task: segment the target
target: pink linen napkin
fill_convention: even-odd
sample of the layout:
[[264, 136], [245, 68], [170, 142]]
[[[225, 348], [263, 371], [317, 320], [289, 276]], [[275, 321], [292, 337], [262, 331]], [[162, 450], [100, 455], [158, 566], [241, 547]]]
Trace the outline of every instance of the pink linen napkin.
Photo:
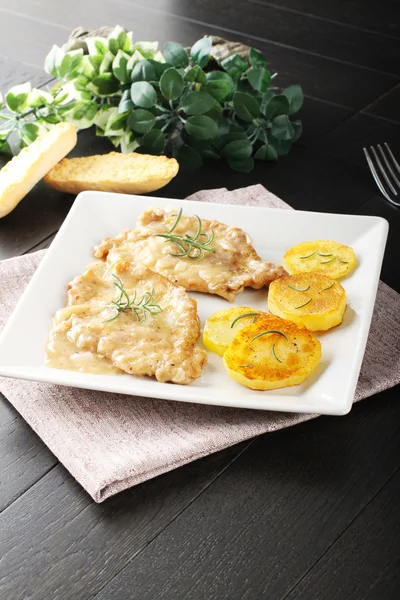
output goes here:
[[[291, 426], [318, 416], [312, 415], [254, 411], [183, 403], [82, 390], [20, 380], [0, 379], [0, 390], [57, 457], [97, 503], [125, 489], [204, 456], [260, 434]], [[371, 328], [355, 397], [357, 401], [400, 383], [400, 295], [380, 281]], [[45, 251], [0, 262], [0, 330], [15, 306], [15, 301], [22, 293], [39, 263]], [[224, 190], [206, 190], [193, 195], [191, 199], [225, 203], [286, 208], [291, 207], [259, 185], [228, 192]]]

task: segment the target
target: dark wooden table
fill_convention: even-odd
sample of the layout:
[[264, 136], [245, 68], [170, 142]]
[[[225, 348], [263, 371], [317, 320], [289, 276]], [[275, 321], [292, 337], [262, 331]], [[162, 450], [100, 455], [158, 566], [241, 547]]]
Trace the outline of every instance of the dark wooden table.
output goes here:
[[[328, 600], [393, 599], [400, 593], [398, 568], [399, 546], [399, 387], [360, 402], [347, 417], [320, 418], [294, 428], [260, 437], [181, 468], [116, 496], [96, 506], [5, 399], [1, 398], [0, 468], [1, 488], [0, 596], [2, 600], [133, 600], [183, 599], [226, 600], [247, 599]], [[400, 292], [400, 211], [387, 204], [376, 189], [363, 158], [362, 145], [386, 141], [400, 157], [400, 24], [399, 3], [393, 0], [270, 0], [40, 0], [0, 0], [0, 89], [28, 80], [37, 85], [46, 85], [48, 79], [41, 65], [52, 43], [63, 44], [71, 29], [81, 24], [90, 27], [117, 23], [133, 30], [136, 39], [174, 40], [188, 45], [208, 32], [258, 47], [265, 53], [282, 84], [302, 83], [307, 97], [302, 112], [304, 134], [290, 154], [275, 164], [261, 164], [249, 175], [234, 173], [221, 163], [213, 163], [194, 173], [183, 173], [164, 190], [169, 197], [183, 197], [203, 187], [239, 187], [260, 182], [298, 209], [384, 216], [391, 226], [381, 278]], [[65, 217], [74, 199], [39, 185], [11, 215], [0, 221], [0, 260], [48, 246]], [[81, 134], [77, 154], [108, 151], [108, 146], [87, 132]]]

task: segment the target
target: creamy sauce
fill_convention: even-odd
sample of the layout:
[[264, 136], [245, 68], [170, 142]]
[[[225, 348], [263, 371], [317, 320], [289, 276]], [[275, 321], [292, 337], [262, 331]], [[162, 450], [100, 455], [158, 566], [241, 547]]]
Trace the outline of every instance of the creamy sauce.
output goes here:
[[109, 264], [103, 262], [93, 265], [82, 275], [75, 278], [68, 286], [68, 306], [58, 311], [55, 315], [46, 348], [45, 363], [49, 367], [90, 373], [105, 374], [127, 373], [142, 376], [155, 376], [158, 380], [186, 384], [200, 376], [202, 367], [206, 360], [206, 352], [194, 346], [200, 334], [200, 325], [194, 300], [190, 299], [183, 289], [172, 284], [163, 277], [143, 267], [119, 261], [114, 270], [130, 300], [136, 291], [137, 302], [154, 289], [154, 302], [163, 309], [153, 320], [150, 314], [142, 311], [140, 318], [147, 314], [147, 320], [142, 323], [130, 309], [117, 312], [112, 304], [120, 294], [116, 287]]

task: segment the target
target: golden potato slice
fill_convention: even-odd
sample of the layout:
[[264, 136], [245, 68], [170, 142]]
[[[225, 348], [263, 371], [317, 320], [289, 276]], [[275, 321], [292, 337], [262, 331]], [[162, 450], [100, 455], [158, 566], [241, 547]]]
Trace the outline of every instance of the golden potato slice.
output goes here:
[[331, 277], [334, 279], [339, 279], [349, 275], [355, 268], [357, 264], [357, 260], [352, 248], [334, 241], [320, 240], [300, 243], [288, 250], [284, 256], [284, 262], [289, 271], [293, 274], [308, 272], [318, 272]]
[[229, 376], [242, 385], [257, 390], [265, 390], [297, 385], [303, 382], [315, 369], [321, 359], [321, 344], [305, 327], [272, 315], [268, 315], [239, 331], [223, 356], [223, 362]]
[[305, 326], [311, 331], [325, 331], [341, 323], [346, 306], [346, 293], [340, 283], [329, 277], [318, 273], [305, 273], [296, 275], [286, 276], [274, 281], [270, 285], [268, 296], [268, 308], [271, 313], [280, 317]]
[[266, 315], [268, 313], [262, 313], [257, 309], [246, 307], [235, 307], [229, 309], [217, 311], [210, 317], [206, 321], [203, 333], [203, 342], [205, 347], [214, 352], [222, 356], [237, 333], [240, 329], [250, 324], [262, 315]]

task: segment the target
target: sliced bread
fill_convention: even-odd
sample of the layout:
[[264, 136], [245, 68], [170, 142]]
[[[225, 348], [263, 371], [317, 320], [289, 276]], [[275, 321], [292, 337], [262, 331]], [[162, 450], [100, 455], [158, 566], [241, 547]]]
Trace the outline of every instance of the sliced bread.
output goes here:
[[104, 155], [98, 155], [78, 158], [64, 159], [46, 175], [45, 180], [51, 187], [73, 194], [86, 190], [95, 190], [134, 194], [140, 194], [154, 191], [166, 185], [178, 173], [179, 165], [175, 159], [162, 156], [157, 156], [134, 153], [125, 154], [114, 152]]
[[77, 134], [74, 125], [67, 123], [59, 123], [24, 149], [7, 163], [0, 171], [0, 218], [11, 212], [17, 205], [40, 180], [53, 167], [73, 149], [77, 141]]

